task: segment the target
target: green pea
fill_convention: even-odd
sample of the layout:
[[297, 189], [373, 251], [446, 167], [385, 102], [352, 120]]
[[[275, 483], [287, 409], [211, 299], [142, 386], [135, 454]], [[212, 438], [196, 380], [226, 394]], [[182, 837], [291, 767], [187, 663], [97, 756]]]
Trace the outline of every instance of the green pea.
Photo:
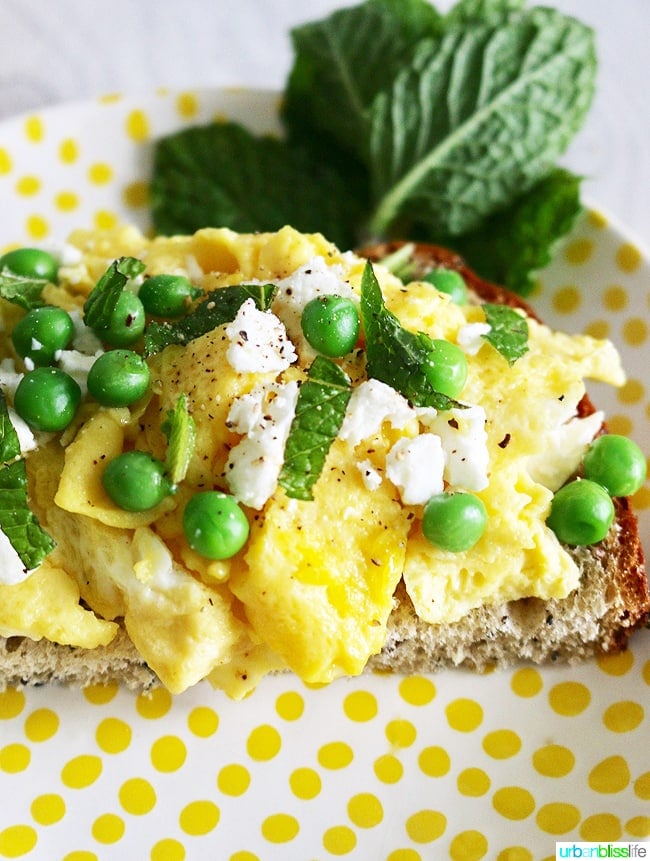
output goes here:
[[606, 536], [613, 521], [615, 512], [613, 503], [607, 491], [599, 484], [588, 479], [574, 480], [558, 490], [554, 496], [546, 523], [562, 543], [573, 546], [594, 544], [600, 541]]
[[589, 447], [583, 459], [584, 473], [585, 477], [603, 486], [611, 496], [620, 497], [632, 495], [642, 486], [646, 478], [647, 468], [646, 458], [637, 444], [627, 437], [614, 434], [605, 434], [595, 439]]
[[437, 290], [449, 295], [456, 304], [461, 305], [467, 304], [467, 296], [468, 292], [466, 283], [460, 273], [454, 270], [441, 267], [432, 270], [424, 276], [422, 280], [435, 286]]
[[442, 339], [426, 339], [430, 348], [427, 358], [423, 365], [424, 374], [434, 390], [451, 398], [458, 397], [465, 385], [467, 378], [467, 360], [465, 354], [457, 345]]
[[149, 368], [144, 358], [135, 352], [124, 349], [115, 349], [102, 354], [91, 366], [87, 379], [87, 384], [90, 395], [102, 405], [110, 407], [128, 406], [143, 397], [147, 390], [150, 377]]
[[127, 347], [139, 339], [144, 331], [146, 319], [145, 311], [141, 301], [136, 295], [128, 290], [124, 290], [120, 296], [111, 317], [109, 324], [105, 329], [101, 329], [97, 333], [103, 341], [115, 347]]
[[353, 349], [359, 336], [360, 324], [359, 313], [355, 303], [350, 299], [337, 295], [327, 295], [314, 298], [305, 305], [301, 319], [301, 325], [304, 336], [312, 347], [320, 353], [331, 358], [342, 357]]
[[81, 389], [72, 377], [57, 367], [42, 367], [35, 369], [24, 376], [18, 385], [14, 397], [14, 407], [19, 416], [35, 431], [58, 432], [64, 430], [70, 423], [74, 417], [81, 399]]
[[186, 506], [183, 515], [183, 529], [190, 547], [201, 555], [213, 560], [226, 559], [236, 554], [246, 543], [249, 533], [249, 524], [246, 516], [234, 497], [219, 491], [203, 491], [191, 497]]
[[471, 493], [446, 491], [431, 498], [425, 506], [422, 523], [422, 532], [429, 542], [440, 549], [452, 552], [461, 552], [472, 548], [483, 534], [487, 523], [487, 511], [481, 499]]
[[149, 510], [157, 505], [173, 492], [174, 486], [165, 473], [165, 465], [146, 451], [132, 450], [119, 455], [108, 463], [102, 475], [102, 484], [107, 494], [115, 504], [126, 511], [137, 512]]
[[9, 269], [13, 274], [30, 278], [44, 279], [52, 283], [56, 283], [58, 272], [58, 262], [52, 255], [45, 251], [37, 248], [26, 247], [9, 251], [0, 258], [0, 272], [5, 268]]
[[55, 362], [59, 351], [67, 348], [71, 341], [74, 334], [74, 325], [70, 316], [64, 309], [54, 306], [42, 306], [30, 310], [14, 327], [12, 333], [12, 340], [17, 353], [24, 359], [29, 359], [36, 365], [42, 366], [49, 365]]
[[176, 318], [185, 315], [191, 302], [204, 292], [192, 284], [187, 277], [179, 275], [159, 274], [145, 279], [137, 295], [142, 303], [146, 312], [151, 315], [166, 318]]

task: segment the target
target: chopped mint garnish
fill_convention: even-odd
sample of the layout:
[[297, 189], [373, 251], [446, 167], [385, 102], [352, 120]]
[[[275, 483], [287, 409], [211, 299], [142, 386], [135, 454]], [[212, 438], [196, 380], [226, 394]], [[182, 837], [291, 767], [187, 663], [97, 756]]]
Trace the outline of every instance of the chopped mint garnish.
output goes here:
[[161, 428], [168, 438], [167, 454], [165, 460], [165, 471], [170, 480], [175, 486], [185, 478], [195, 446], [196, 434], [195, 422], [188, 412], [188, 398], [186, 394], [182, 394], [178, 399], [174, 408], [168, 412], [167, 419]]
[[482, 305], [490, 331], [482, 337], [491, 344], [511, 365], [528, 351], [528, 325], [526, 319], [511, 307], [505, 305], [486, 303]]
[[183, 345], [234, 319], [240, 307], [247, 299], [252, 298], [260, 311], [268, 310], [278, 289], [272, 284], [262, 285], [232, 285], [212, 290], [188, 315], [174, 322], [152, 323], [147, 326], [144, 335], [144, 343], [145, 355], [149, 356], [159, 352], [167, 346], [173, 344]]
[[144, 262], [132, 257], [122, 257], [117, 260], [113, 261], [96, 284], [84, 304], [84, 321], [87, 326], [97, 331], [105, 330], [109, 327], [112, 314], [123, 290], [129, 280], [136, 277], [146, 268]]
[[44, 304], [41, 297], [43, 288], [50, 282], [46, 279], [42, 279], [13, 274], [9, 269], [5, 268], [0, 273], [0, 297], [29, 311]]
[[426, 340], [419, 335], [403, 328], [396, 316], [386, 308], [372, 264], [368, 262], [365, 267], [361, 284], [361, 315], [366, 341], [366, 366], [368, 377], [377, 379], [396, 389], [415, 406], [432, 407], [441, 411], [462, 407], [460, 403], [435, 390], [429, 381], [424, 370], [424, 366], [430, 353]]
[[319, 355], [310, 366], [307, 380], [303, 382], [300, 388], [295, 414], [285, 447], [284, 462], [279, 478], [279, 483], [290, 497], [311, 501], [313, 486], [320, 475], [328, 452], [340, 429], [351, 393], [351, 383], [346, 373], [334, 362]]

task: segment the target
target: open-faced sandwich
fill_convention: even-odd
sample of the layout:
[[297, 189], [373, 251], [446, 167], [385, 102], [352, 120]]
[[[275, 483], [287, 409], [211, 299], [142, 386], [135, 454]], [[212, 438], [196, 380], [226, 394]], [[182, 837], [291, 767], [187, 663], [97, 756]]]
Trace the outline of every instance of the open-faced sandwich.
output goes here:
[[311, 684], [372, 669], [419, 673], [459, 665], [479, 670], [520, 661], [575, 661], [624, 648], [631, 633], [647, 622], [650, 605], [642, 551], [629, 498], [645, 479], [645, 458], [630, 440], [605, 432], [604, 417], [586, 397], [585, 380], [624, 383], [619, 356], [611, 342], [551, 331], [518, 298], [476, 277], [456, 256], [433, 246], [396, 244], [343, 253], [320, 235], [304, 235], [288, 227], [274, 233], [237, 234], [228, 229], [204, 229], [190, 236], [146, 238], [135, 228], [73, 233], [56, 258], [30, 248], [7, 253], [0, 262], [2, 387], [0, 518], [3, 540], [0, 580], [0, 679], [3, 685], [64, 681], [87, 683], [117, 679], [135, 689], [161, 683], [177, 693], [204, 679], [236, 698], [245, 695], [266, 673], [290, 669]]

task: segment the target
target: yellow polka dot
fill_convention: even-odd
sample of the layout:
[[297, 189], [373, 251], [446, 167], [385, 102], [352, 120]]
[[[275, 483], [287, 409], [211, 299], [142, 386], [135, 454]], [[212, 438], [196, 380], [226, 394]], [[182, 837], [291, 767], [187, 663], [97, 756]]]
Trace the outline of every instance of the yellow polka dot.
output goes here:
[[179, 115], [184, 119], [192, 119], [197, 115], [199, 108], [198, 100], [196, 94], [189, 92], [179, 94], [176, 103], [176, 107]]
[[80, 755], [68, 761], [64, 766], [61, 772], [61, 777], [62, 781], [68, 788], [75, 789], [81, 789], [89, 786], [97, 780], [102, 771], [102, 761], [99, 757], [92, 755]]
[[505, 729], [491, 732], [486, 735], [483, 741], [483, 750], [490, 756], [496, 759], [507, 759], [517, 754], [521, 748], [521, 739], [514, 731]]
[[76, 851], [72, 851], [64, 856], [63, 861], [98, 861], [98, 858], [96, 854], [89, 851], [81, 850]]
[[104, 162], [95, 162], [88, 169], [88, 180], [95, 185], [104, 185], [110, 182], [113, 177], [113, 170], [111, 166]]
[[603, 294], [602, 301], [605, 308], [610, 312], [618, 312], [622, 310], [627, 306], [629, 299], [626, 289], [619, 285], [610, 285], [605, 290]]
[[279, 696], [275, 702], [275, 709], [279, 716], [284, 720], [288, 720], [292, 721], [301, 718], [305, 709], [305, 702], [301, 695], [295, 691], [286, 691]]
[[321, 746], [318, 752], [318, 761], [322, 767], [332, 770], [336, 770], [347, 767], [352, 761], [354, 755], [351, 747], [344, 742], [331, 742]]
[[587, 215], [588, 222], [593, 228], [600, 229], [605, 229], [608, 225], [608, 218], [602, 212], [595, 210], [588, 210]]
[[618, 817], [612, 814], [606, 813], [592, 815], [585, 819], [580, 826], [580, 835], [583, 840], [593, 842], [609, 840], [610, 841], [618, 841], [622, 835], [622, 826]]
[[251, 777], [247, 768], [239, 764], [235, 763], [224, 766], [220, 771], [217, 777], [217, 784], [220, 791], [227, 795], [235, 797], [243, 795], [249, 787], [251, 781]]
[[13, 167], [13, 163], [10, 155], [5, 148], [0, 147], [0, 175], [6, 175], [10, 173]]
[[77, 142], [72, 138], [67, 138], [62, 140], [59, 146], [59, 158], [63, 164], [72, 164], [76, 162], [79, 156], [79, 148]]
[[376, 826], [381, 823], [384, 817], [384, 813], [382, 805], [379, 799], [372, 793], [364, 792], [356, 795], [349, 799], [347, 807], [349, 817], [353, 824], [360, 828], [371, 828]]
[[542, 690], [543, 684], [542, 676], [538, 670], [534, 668], [523, 668], [515, 671], [512, 676], [510, 684], [511, 688], [515, 694], [521, 697], [528, 698], [535, 696]]
[[36, 831], [30, 826], [26, 825], [14, 825], [0, 831], [0, 856], [8, 858], [16, 858], [27, 854], [36, 846], [38, 838]]
[[366, 722], [373, 719], [376, 715], [378, 710], [377, 701], [374, 695], [367, 691], [356, 691], [344, 697], [343, 708], [344, 712], [349, 719], [358, 722]]
[[400, 695], [408, 704], [416, 706], [423, 706], [428, 704], [434, 699], [436, 692], [435, 686], [432, 681], [424, 677], [418, 676], [411, 676], [402, 680], [399, 686], [399, 691]]
[[25, 733], [28, 739], [33, 742], [43, 742], [55, 735], [59, 727], [59, 716], [53, 711], [46, 708], [34, 710], [26, 719], [25, 724]]
[[638, 816], [632, 818], [625, 823], [625, 828], [628, 834], [637, 838], [650, 838], [650, 816]]
[[494, 809], [505, 818], [512, 820], [521, 820], [526, 818], [532, 814], [535, 808], [535, 802], [534, 798], [530, 792], [524, 788], [516, 786], [508, 786], [501, 788], [494, 793], [492, 801]]
[[616, 433], [625, 436], [632, 436], [633, 432], [633, 425], [629, 416], [620, 414], [610, 414], [607, 420], [608, 428], [611, 433]]
[[554, 712], [560, 715], [567, 716], [575, 716], [582, 713], [589, 705], [591, 700], [591, 694], [588, 688], [584, 684], [577, 682], [565, 682], [554, 685], [549, 692], [549, 703]]
[[79, 205], [79, 197], [75, 192], [69, 191], [62, 191], [57, 194], [54, 199], [54, 202], [57, 209], [63, 212], [70, 212], [76, 209]]
[[18, 743], [12, 743], [0, 749], [0, 770], [9, 773], [18, 773], [25, 770], [29, 766], [31, 759], [31, 754], [29, 750], [25, 745]]
[[618, 653], [606, 654], [598, 656], [597, 663], [600, 670], [611, 676], [622, 676], [629, 672], [632, 668], [634, 663], [634, 656], [632, 650], [626, 650]]
[[353, 830], [346, 826], [333, 826], [325, 831], [323, 835], [322, 841], [324, 849], [332, 855], [339, 856], [345, 855], [351, 852], [356, 848], [357, 842], [357, 838]]
[[418, 764], [423, 773], [431, 777], [441, 777], [448, 773], [451, 765], [451, 761], [449, 755], [445, 749], [439, 746], [428, 746], [421, 751], [418, 757]]
[[630, 405], [638, 403], [645, 397], [645, 388], [643, 384], [640, 380], [633, 378], [629, 378], [624, 385], [617, 390], [617, 398], [621, 403]]
[[637, 796], [638, 797], [644, 800], [650, 800], [650, 770], [640, 775], [634, 782], [634, 791]]
[[146, 112], [139, 109], [130, 112], [125, 120], [126, 132], [129, 138], [138, 143], [146, 142], [150, 136], [150, 124]]
[[315, 770], [307, 767], [302, 767], [294, 770], [289, 777], [289, 785], [294, 795], [303, 800], [309, 800], [314, 798], [320, 793], [322, 786], [321, 778]]
[[382, 783], [391, 784], [396, 783], [402, 778], [404, 770], [403, 766], [399, 759], [391, 754], [387, 754], [377, 758], [374, 763], [374, 772], [376, 776]]
[[25, 224], [26, 231], [31, 238], [37, 240], [42, 240], [49, 234], [50, 228], [48, 222], [44, 217], [37, 214], [34, 214], [27, 217]]
[[479, 861], [486, 856], [488, 848], [488, 843], [487, 839], [481, 832], [474, 830], [468, 830], [458, 834], [452, 839], [449, 849], [449, 858], [453, 861]]
[[622, 243], [617, 250], [615, 258], [617, 266], [623, 271], [627, 273], [633, 273], [639, 268], [642, 262], [642, 255], [639, 249], [631, 243]]
[[610, 705], [605, 711], [603, 715], [603, 722], [606, 727], [613, 732], [621, 733], [633, 731], [642, 723], [645, 714], [644, 709], [640, 704], [633, 701], [622, 701]]
[[413, 814], [406, 819], [405, 827], [408, 835], [413, 842], [422, 844], [431, 842], [437, 839], [445, 832], [447, 825], [447, 820], [443, 813], [433, 810], [425, 809]]
[[64, 817], [66, 810], [66, 806], [63, 799], [60, 795], [52, 793], [48, 793], [36, 797], [32, 802], [30, 809], [31, 815], [38, 824], [45, 826], [54, 824], [60, 821]]
[[604, 759], [599, 763], [590, 771], [588, 779], [589, 786], [596, 792], [609, 794], [619, 792], [623, 790], [629, 785], [630, 779], [630, 771], [626, 760], [621, 756], [615, 755]]
[[472, 767], [464, 769], [460, 772], [457, 778], [457, 787], [460, 794], [469, 797], [480, 797], [484, 795], [489, 791], [491, 784], [490, 779], [486, 772], [479, 768]]
[[280, 750], [282, 741], [279, 732], [273, 727], [269, 725], [261, 725], [252, 730], [247, 741], [247, 750], [250, 757], [255, 760], [260, 761], [268, 761], [277, 755]]
[[410, 721], [404, 720], [393, 720], [386, 725], [385, 734], [388, 741], [394, 748], [407, 748], [413, 744], [416, 738], [417, 732], [415, 727]]
[[553, 802], [543, 805], [538, 811], [536, 817], [536, 822], [539, 828], [546, 833], [557, 835], [565, 834], [576, 827], [581, 818], [579, 809], [571, 804], [559, 802]]
[[25, 135], [30, 142], [35, 143], [41, 142], [45, 136], [45, 128], [41, 118], [37, 116], [31, 116], [25, 119], [24, 128]]
[[527, 848], [520, 846], [511, 846], [502, 850], [497, 857], [497, 861], [533, 861], [533, 855]]
[[646, 488], [642, 488], [632, 497], [634, 506], [637, 510], [646, 509], [650, 508], [650, 489]]
[[116, 103], [122, 100], [123, 97], [121, 93], [116, 92], [102, 94], [98, 100], [101, 104], [109, 104]]
[[90, 703], [97, 705], [102, 705], [111, 701], [116, 695], [119, 687], [117, 683], [109, 683], [105, 684], [95, 684], [84, 687], [83, 692], [85, 699]]
[[592, 240], [584, 238], [577, 239], [567, 244], [564, 252], [564, 256], [567, 262], [572, 265], [582, 265], [588, 261], [592, 255], [594, 248], [594, 244]]
[[172, 698], [170, 693], [165, 689], [161, 687], [149, 692], [138, 695], [136, 702], [136, 708], [141, 717], [149, 719], [155, 719], [160, 718], [167, 714], [171, 707], [172, 703]]
[[405, 848], [403, 849], [397, 849], [391, 852], [387, 857], [386, 861], [422, 861], [422, 856], [414, 850], [409, 848]]
[[283, 813], [277, 813], [266, 818], [262, 823], [261, 830], [263, 835], [266, 840], [272, 843], [277, 844], [289, 842], [295, 838], [299, 832], [299, 823], [297, 819], [291, 815]]
[[15, 188], [17, 193], [22, 196], [32, 196], [38, 193], [41, 188], [41, 182], [39, 178], [34, 176], [28, 175], [19, 178], [16, 182]]
[[178, 737], [173, 735], [169, 735], [157, 739], [153, 744], [151, 750], [151, 762], [155, 769], [159, 771], [168, 773], [176, 771], [182, 767], [186, 759], [187, 753], [185, 743]]
[[581, 303], [581, 293], [579, 289], [571, 284], [558, 289], [554, 294], [552, 302], [554, 308], [558, 313], [565, 314], [574, 313]]
[[94, 214], [93, 221], [97, 230], [112, 230], [118, 223], [119, 219], [115, 213], [107, 210], [99, 210]]
[[208, 800], [201, 800], [188, 803], [181, 811], [179, 818], [179, 823], [181, 828], [186, 834], [194, 836], [204, 835], [212, 831], [218, 825], [220, 818], [220, 810], [214, 803]]
[[208, 738], [218, 730], [219, 720], [217, 713], [212, 709], [208, 707], [195, 707], [188, 716], [188, 727], [193, 734], [201, 738]]
[[172, 838], [164, 838], [156, 843], [151, 849], [150, 856], [150, 861], [184, 861], [186, 854], [185, 848], [182, 843]]
[[113, 844], [119, 842], [125, 834], [125, 823], [117, 814], [107, 813], [96, 818], [92, 825], [91, 832], [96, 841], [103, 844]]
[[96, 741], [99, 747], [105, 752], [111, 754], [115, 754], [120, 753], [127, 749], [131, 741], [132, 733], [131, 727], [127, 723], [120, 719], [111, 717], [101, 721], [96, 730], [95, 735]]
[[644, 319], [637, 317], [630, 317], [624, 323], [622, 329], [622, 335], [625, 342], [631, 346], [638, 346], [646, 342], [648, 331], [648, 324]]
[[546, 777], [563, 777], [570, 773], [574, 767], [575, 763], [575, 757], [571, 750], [561, 745], [554, 744], [550, 744], [536, 750], [533, 754], [532, 759], [533, 765], [537, 772]]
[[118, 795], [120, 803], [125, 811], [133, 815], [143, 815], [149, 813], [154, 807], [156, 803], [156, 793], [154, 788], [148, 781], [143, 778], [136, 777], [128, 780], [123, 783], [119, 790]]
[[451, 728], [463, 732], [471, 732], [478, 728], [482, 722], [483, 718], [483, 710], [479, 703], [471, 699], [465, 698], [458, 698], [447, 705], [445, 709], [447, 720]]
[[230, 856], [229, 861], [261, 861], [254, 853], [244, 850], [242, 851], [238, 851], [234, 853]]
[[605, 339], [610, 337], [611, 326], [609, 321], [605, 320], [593, 320], [584, 327], [584, 334], [585, 334], [597, 339]]

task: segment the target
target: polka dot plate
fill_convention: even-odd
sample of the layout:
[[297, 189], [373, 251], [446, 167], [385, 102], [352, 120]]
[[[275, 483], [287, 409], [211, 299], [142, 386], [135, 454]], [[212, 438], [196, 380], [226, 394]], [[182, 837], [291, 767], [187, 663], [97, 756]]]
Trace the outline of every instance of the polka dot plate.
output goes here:
[[[337, 857], [377, 861], [420, 861], [432, 859], [519, 861], [555, 858], [556, 840], [649, 840], [650, 836], [650, 632], [642, 631], [625, 654], [573, 669], [524, 667], [477, 677], [460, 671], [414, 677], [362, 677], [314, 690], [289, 675], [267, 679], [248, 700], [235, 704], [203, 684], [177, 698], [160, 691], [147, 698], [110, 686], [82, 690], [41, 688], [0, 693], [0, 858], [88, 861], [118, 859], [252, 861], [322, 861]], [[188, 92], [161, 91], [133, 98], [116, 95], [88, 103], [61, 106], [0, 123], [0, 246], [61, 240], [75, 226], [110, 225], [122, 218], [148, 228], [147, 187], [152, 139], [173, 129], [219, 117], [241, 121], [257, 132], [276, 129], [276, 96], [266, 92], [199, 90]], [[638, 245], [604, 214], [594, 208], [586, 213], [542, 276], [533, 304], [550, 324], [611, 337], [621, 350], [630, 379], [620, 392], [600, 391], [593, 396], [609, 412], [611, 429], [631, 434], [649, 452], [650, 391], [645, 370], [650, 362], [650, 264]], [[636, 495], [643, 536], [650, 547], [650, 496], [647, 486]]]

